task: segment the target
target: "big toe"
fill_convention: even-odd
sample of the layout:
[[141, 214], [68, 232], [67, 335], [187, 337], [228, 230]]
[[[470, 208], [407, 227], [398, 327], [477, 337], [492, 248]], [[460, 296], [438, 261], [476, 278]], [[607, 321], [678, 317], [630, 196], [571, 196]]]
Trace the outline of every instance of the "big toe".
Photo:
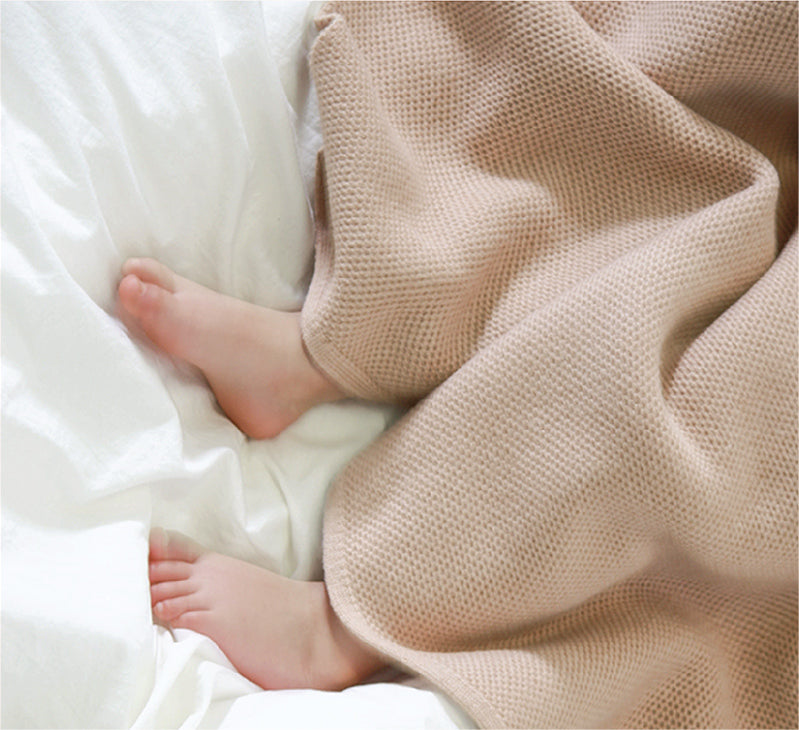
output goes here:
[[149, 557], [151, 561], [176, 561], [193, 562], [205, 552], [201, 546], [180, 533], [165, 530], [161, 528], [154, 528], [150, 534], [150, 542]]
[[140, 278], [135, 274], [129, 273], [123, 277], [118, 286], [118, 293], [120, 301], [126, 311], [135, 316], [139, 316], [142, 310], [144, 290], [144, 284]]
[[142, 281], [136, 274], [126, 274], [118, 285], [118, 296], [121, 307], [120, 315], [125, 324], [141, 329], [152, 342], [169, 353], [182, 356], [185, 337], [184, 314], [175, 295], [158, 285]]
[[176, 277], [173, 271], [155, 259], [143, 257], [145, 258], [132, 258], [125, 261], [122, 267], [122, 272], [123, 276], [134, 275], [143, 282], [156, 285], [170, 292], [174, 292], [177, 286]]

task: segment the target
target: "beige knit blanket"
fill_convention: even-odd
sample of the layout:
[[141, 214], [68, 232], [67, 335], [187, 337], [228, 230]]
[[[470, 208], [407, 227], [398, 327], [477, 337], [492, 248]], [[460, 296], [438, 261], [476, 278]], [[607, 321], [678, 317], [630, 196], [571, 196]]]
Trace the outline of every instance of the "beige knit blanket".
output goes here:
[[797, 727], [797, 3], [363, 3], [326, 5], [312, 56], [325, 140], [319, 175], [317, 266], [302, 320], [307, 347], [320, 366], [353, 396], [413, 404], [406, 416], [343, 471], [326, 506], [324, 545], [326, 577], [334, 607], [350, 629], [391, 659], [429, 678], [485, 727]]

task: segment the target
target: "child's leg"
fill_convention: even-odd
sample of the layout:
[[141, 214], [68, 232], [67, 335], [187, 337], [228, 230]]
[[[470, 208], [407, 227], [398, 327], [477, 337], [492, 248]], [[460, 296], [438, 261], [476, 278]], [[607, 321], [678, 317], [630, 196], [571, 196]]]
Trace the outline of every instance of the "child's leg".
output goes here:
[[149, 566], [153, 612], [158, 619], [174, 628], [190, 629], [211, 637], [244, 677], [267, 689], [303, 688], [337, 690], [358, 683], [383, 666], [383, 661], [367, 647], [350, 634], [332, 610], [323, 583], [294, 581], [248, 563], [205, 550], [181, 535], [158, 530], [151, 534]]
[[207, 378], [223, 411], [247, 434], [255, 438], [269, 438], [275, 436], [312, 406], [344, 397], [338, 388], [315, 367], [306, 354], [301, 338], [299, 313], [286, 313], [257, 306], [220, 294], [180, 277], [153, 259], [131, 259], [124, 264], [118, 291], [122, 317], [127, 322], [137, 325], [160, 348], [197, 366]]

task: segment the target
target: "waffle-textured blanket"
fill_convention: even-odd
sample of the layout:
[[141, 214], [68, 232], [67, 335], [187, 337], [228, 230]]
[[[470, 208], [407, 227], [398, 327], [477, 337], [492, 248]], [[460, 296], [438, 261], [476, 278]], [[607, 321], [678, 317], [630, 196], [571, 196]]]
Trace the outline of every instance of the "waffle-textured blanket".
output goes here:
[[326, 578], [334, 607], [351, 630], [393, 660], [432, 679], [485, 727], [767, 727], [797, 727], [797, 250], [796, 242], [797, 4], [793, 2], [645, 3], [351, 3], [324, 6], [312, 58], [325, 142], [319, 165], [317, 263], [302, 321], [306, 344], [314, 360], [352, 396], [414, 404], [405, 417], [343, 470], [326, 505], [324, 544]]

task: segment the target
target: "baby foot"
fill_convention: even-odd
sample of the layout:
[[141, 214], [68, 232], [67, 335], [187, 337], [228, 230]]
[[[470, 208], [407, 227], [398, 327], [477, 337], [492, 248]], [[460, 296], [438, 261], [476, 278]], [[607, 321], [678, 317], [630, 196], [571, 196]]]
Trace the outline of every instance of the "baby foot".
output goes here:
[[156, 346], [197, 366], [205, 375], [221, 407], [232, 421], [246, 434], [257, 439], [274, 437], [314, 405], [343, 398], [343, 393], [310, 361], [302, 342], [299, 313], [283, 312], [254, 305], [213, 291], [179, 276], [153, 259], [131, 259], [124, 264], [118, 292], [122, 318], [129, 324], [137, 325]]
[[181, 535], [155, 529], [151, 535], [149, 566], [152, 609], [155, 617], [173, 628], [191, 629], [209, 637], [219, 646], [239, 672], [264, 689], [305, 688], [327, 690], [338, 690], [358, 683], [383, 666], [381, 659], [349, 633], [331, 609], [324, 583], [291, 580], [246, 562], [208, 551]]

